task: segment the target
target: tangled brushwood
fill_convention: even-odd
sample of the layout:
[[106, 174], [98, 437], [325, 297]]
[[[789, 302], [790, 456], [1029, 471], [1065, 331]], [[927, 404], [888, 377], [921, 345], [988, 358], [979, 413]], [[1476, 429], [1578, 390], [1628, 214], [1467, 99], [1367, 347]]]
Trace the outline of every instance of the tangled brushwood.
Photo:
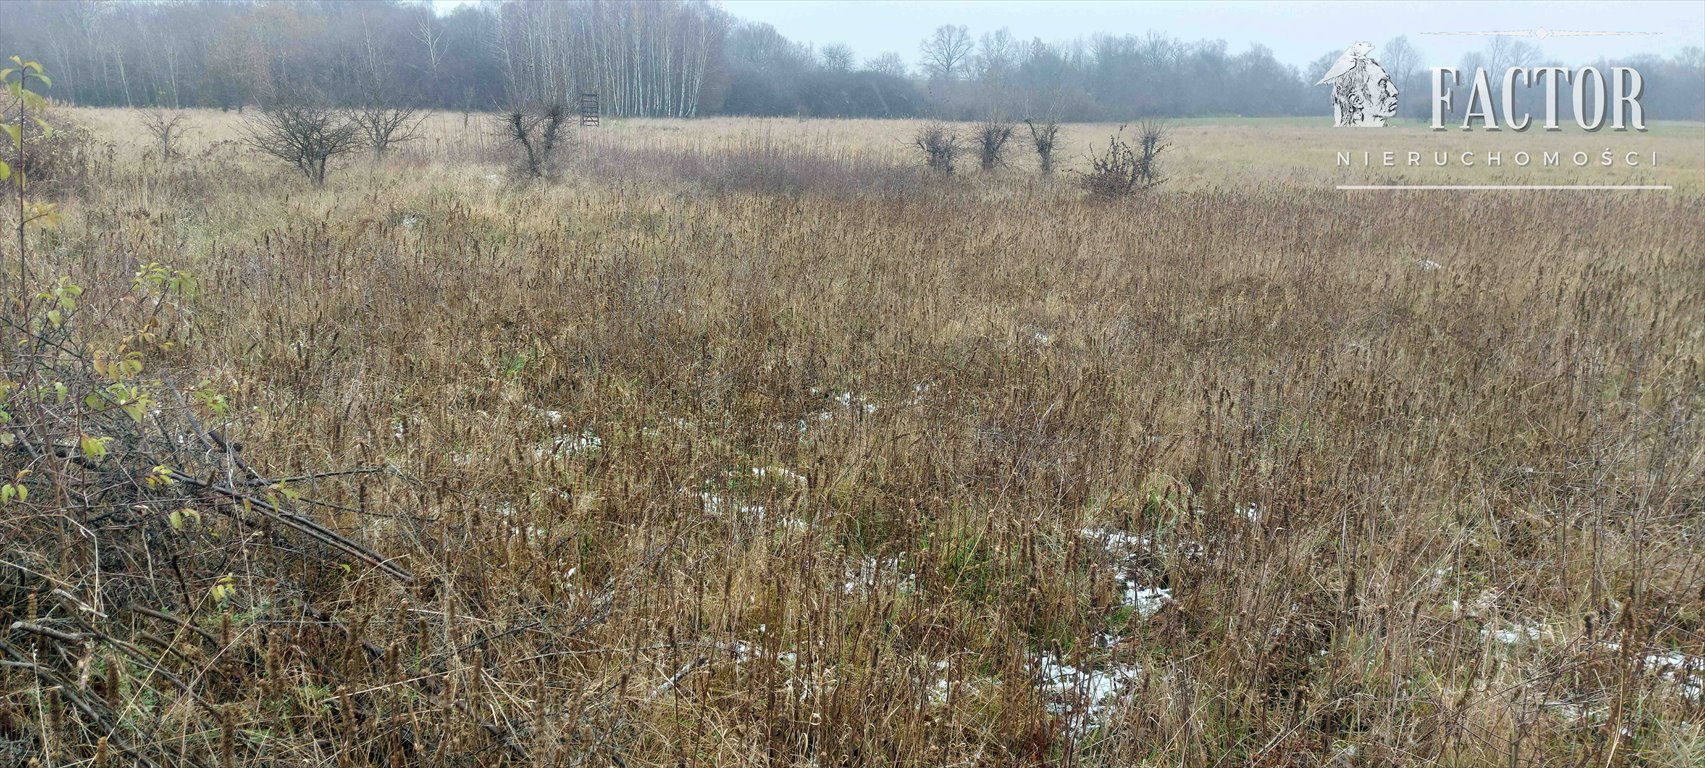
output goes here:
[[[219, 702], [258, 687], [282, 702], [293, 698], [279, 672], [291, 659], [351, 656], [354, 662], [297, 683], [297, 706], [273, 712], [286, 717], [286, 727], [314, 728], [317, 718], [349, 728], [359, 720], [374, 728], [375, 696], [351, 690], [409, 686], [422, 706], [465, 717], [499, 745], [525, 755], [503, 730], [457, 702], [441, 699], [441, 686], [335, 617], [324, 604], [336, 592], [374, 581], [401, 587], [415, 582], [409, 569], [317, 519], [326, 509], [367, 516], [373, 510], [322, 501], [317, 491], [401, 474], [378, 466], [270, 477], [243, 460], [244, 446], [224, 435], [229, 401], [206, 382], [186, 387], [161, 366], [193, 332], [189, 309], [198, 282], [186, 272], [153, 262], [141, 266], [127, 286], [93, 292], [62, 276], [40, 291], [9, 297], [0, 316], [0, 489], [0, 765], [48, 765], [75, 755], [96, 765], [227, 766], [258, 750], [269, 733], [239, 727], [236, 709]], [[55, 227], [59, 211], [51, 204], [27, 201], [31, 152], [54, 152], [52, 127], [27, 115], [48, 106], [40, 96], [26, 90], [18, 97], [37, 136], [14, 134], [12, 162], [0, 162], [0, 173], [21, 201], [17, 229], [20, 259], [28, 259], [26, 230]], [[434, 747], [444, 730], [419, 731], [393, 722], [370, 750], [393, 761]], [[40, 89], [49, 84], [38, 63], [15, 60], [5, 79]], [[22, 269], [5, 284], [10, 291], [30, 284]], [[11, 704], [24, 697], [37, 702], [37, 711], [20, 711]], [[294, 627], [287, 633], [258, 628], [270, 624]]]
[[1170, 147], [1167, 128], [1162, 122], [1146, 121], [1139, 125], [1135, 144], [1131, 143], [1124, 138], [1125, 125], [1109, 138], [1105, 149], [1089, 156], [1090, 169], [1079, 173], [1079, 182], [1091, 197], [1103, 199], [1118, 199], [1161, 185], [1165, 180], [1160, 169], [1159, 157]]
[[[241, 445], [224, 437], [217, 425], [229, 415], [225, 399], [207, 386], [185, 387], [149, 369], [150, 357], [169, 355], [183, 326], [178, 302], [194, 291], [193, 277], [153, 263], [138, 273], [130, 289], [103, 307], [83, 304], [84, 288], [62, 278], [4, 319], [10, 342], [3, 357], [4, 486], [0, 486], [0, 654], [9, 687], [27, 684], [74, 709], [78, 716], [36, 722], [40, 739], [0, 746], [27, 755], [46, 743], [90, 743], [142, 765], [211, 764], [210, 754], [238, 749], [226, 716], [184, 681], [211, 672], [233, 687], [260, 683], [266, 652], [229, 632], [233, 612], [312, 621], [327, 619], [310, 597], [316, 585], [374, 574], [407, 583], [409, 571], [313, 519], [317, 502], [296, 490], [319, 480], [378, 472], [375, 468], [283, 478], [267, 477], [243, 461]], [[113, 347], [85, 328], [97, 319], [131, 329]], [[142, 717], [125, 701], [141, 696], [180, 703]], [[160, 730], [202, 734], [163, 749]], [[192, 659], [222, 658], [227, 663], [185, 669]]]
[[961, 138], [947, 125], [937, 122], [933, 122], [920, 127], [912, 138], [912, 144], [923, 156], [927, 168], [945, 175], [952, 175], [961, 147]]

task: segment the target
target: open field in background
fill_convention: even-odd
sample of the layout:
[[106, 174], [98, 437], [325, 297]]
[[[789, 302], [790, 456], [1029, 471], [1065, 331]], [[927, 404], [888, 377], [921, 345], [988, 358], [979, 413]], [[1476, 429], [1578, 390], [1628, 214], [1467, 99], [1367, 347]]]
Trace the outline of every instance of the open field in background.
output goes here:
[[[1166, 157], [1170, 186], [1194, 189], [1274, 183], [1289, 187], [1330, 188], [1338, 184], [1393, 183], [1424, 184], [1671, 184], [1695, 192], [1705, 189], [1705, 123], [1652, 121], [1646, 133], [1581, 132], [1569, 121], [1564, 132], [1433, 132], [1421, 121], [1399, 121], [1384, 129], [1335, 129], [1326, 117], [1192, 119], [1170, 121], [1173, 147]], [[579, 153], [616, 156], [623, 160], [688, 153], [749, 155], [759, 148], [843, 164], [920, 165], [911, 139], [922, 120], [803, 120], [784, 118], [712, 118], [695, 120], [609, 119], [599, 129], [576, 132]], [[500, 148], [487, 116], [440, 113], [427, 120], [424, 140], [402, 150], [430, 165], [449, 158], [461, 161], [449, 171], [468, 170], [471, 161], [490, 161]], [[1084, 170], [1091, 151], [1103, 148], [1120, 124], [1065, 124], [1056, 158], [1061, 171]], [[1009, 167], [1001, 174], [1003, 187], [1034, 175], [1038, 162], [1021, 123], [1010, 142]], [[92, 123], [111, 127], [102, 135], [118, 138], [129, 125], [132, 135], [118, 141], [136, 153], [146, 150], [145, 135], [137, 135], [133, 116], [122, 110], [86, 110]], [[237, 115], [206, 111], [193, 142], [241, 139]], [[1395, 150], [1401, 167], [1409, 150], [1422, 152], [1422, 167], [1381, 168], [1379, 152]], [[973, 184], [979, 174], [969, 145], [961, 167]], [[1541, 152], [1561, 152], [1563, 167], [1541, 168]], [[1487, 152], [1502, 152], [1503, 165], [1495, 170], [1478, 165]], [[1449, 150], [1454, 157], [1449, 167], [1433, 167], [1433, 150]], [[1454, 158], [1465, 150], [1475, 152], [1477, 167], [1463, 168]], [[1337, 152], [1354, 152], [1355, 168], [1337, 168]], [[1518, 149], [1533, 153], [1531, 168], [1514, 166]], [[1608, 169], [1598, 164], [1605, 149], [1614, 151], [1616, 164]], [[1569, 156], [1586, 151], [1592, 164], [1580, 169]], [[1624, 156], [1631, 151], [1640, 153], [1638, 168], [1624, 165]], [[1372, 153], [1373, 168], [1360, 167], [1363, 151]], [[960, 133], [968, 137], [974, 125], [959, 123]], [[626, 169], [643, 175], [646, 167]]]
[[[302, 484], [328, 503], [314, 518], [408, 567], [415, 583], [213, 518], [153, 542], [159, 562], [204, 549], [219, 563], [163, 578], [188, 629], [137, 617], [137, 627], [175, 635], [162, 663], [194, 696], [106, 650], [90, 666], [134, 744], [213, 765], [1084, 765], [1088, 766], [1697, 765], [1705, 758], [1705, 220], [1705, 126], [1657, 126], [1648, 134], [1459, 136], [1459, 147], [1657, 150], [1659, 169], [1612, 170], [1618, 182], [1675, 184], [1675, 193], [1432, 193], [1373, 201], [1329, 189], [1378, 175], [1334, 173], [1333, 150], [1423, 144], [1423, 130], [1347, 131], [1289, 123], [1177, 125], [1168, 185], [1123, 203], [1090, 202], [1065, 179], [1036, 181], [1020, 129], [1012, 170], [931, 180], [902, 145], [914, 123], [777, 120], [619, 121], [581, 132], [557, 181], [514, 182], [487, 125], [449, 113], [383, 166], [347, 157], [322, 190], [238, 145], [237, 116], [198, 112], [185, 157], [162, 170], [129, 113], [79, 112], [104, 142], [86, 186], [63, 201], [64, 222], [36, 236], [37, 270], [76, 275], [91, 306], [122, 297], [139, 265], [159, 261], [196, 274], [201, 288], [160, 330], [175, 346], [149, 350], [150, 374], [225, 392], [245, 461], [280, 476], [365, 465], [397, 471]], [[69, 710], [39, 739], [41, 687], [0, 667], [0, 752], [86, 765], [96, 741]], [[1068, 126], [1069, 168], [1116, 126]], [[1580, 184], [1567, 168], [1525, 180]], [[223, 606], [202, 597], [223, 584], [235, 590]]]

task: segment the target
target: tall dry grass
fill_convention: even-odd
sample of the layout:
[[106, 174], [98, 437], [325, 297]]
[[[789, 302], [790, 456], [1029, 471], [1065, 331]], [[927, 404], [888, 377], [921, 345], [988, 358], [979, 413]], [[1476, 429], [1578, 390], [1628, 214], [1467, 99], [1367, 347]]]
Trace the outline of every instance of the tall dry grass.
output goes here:
[[[1695, 765], [1705, 750], [1705, 592], [1704, 268], [1698, 187], [1651, 196], [1432, 195], [1377, 209], [1285, 175], [1191, 183], [1191, 129], [1179, 133], [1184, 182], [1118, 206], [1016, 172], [946, 184], [878, 155], [830, 152], [817, 124], [775, 122], [730, 146], [638, 134], [581, 132], [560, 181], [516, 184], [488, 135], [450, 115], [387, 165], [346, 164], [318, 192], [221, 138], [226, 118], [201, 114], [190, 157], [162, 170], [118, 151], [37, 247], [44, 264], [109, 294], [151, 260], [193, 271], [202, 287], [161, 370], [218, 387], [237, 406], [226, 428], [250, 464], [284, 476], [362, 465], [387, 471], [301, 484], [328, 503], [314, 517], [394, 558], [416, 576], [407, 585], [353, 560], [214, 519], [149, 551], [224, 553], [180, 576], [106, 572], [107, 583], [161, 578], [170, 620], [114, 609], [112, 625], [163, 639], [146, 665], [93, 641], [82, 663], [49, 637], [7, 634], [112, 706], [123, 735], [161, 764], [252, 765]], [[103, 734], [27, 668], [0, 665], [0, 762], [88, 765]], [[76, 549], [30, 574], [0, 565], [0, 621], [53, 625], [77, 610], [48, 593], [95, 555]], [[206, 597], [229, 574], [234, 594], [222, 604]]]

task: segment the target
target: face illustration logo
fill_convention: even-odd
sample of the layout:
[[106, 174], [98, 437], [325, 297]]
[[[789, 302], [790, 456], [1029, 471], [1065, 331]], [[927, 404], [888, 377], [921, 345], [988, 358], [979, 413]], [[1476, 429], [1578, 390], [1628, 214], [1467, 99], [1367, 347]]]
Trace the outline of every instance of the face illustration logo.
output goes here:
[[1383, 127], [1387, 118], [1396, 115], [1398, 90], [1385, 70], [1368, 55], [1374, 47], [1370, 42], [1357, 42], [1344, 52], [1316, 85], [1331, 84], [1335, 127]]

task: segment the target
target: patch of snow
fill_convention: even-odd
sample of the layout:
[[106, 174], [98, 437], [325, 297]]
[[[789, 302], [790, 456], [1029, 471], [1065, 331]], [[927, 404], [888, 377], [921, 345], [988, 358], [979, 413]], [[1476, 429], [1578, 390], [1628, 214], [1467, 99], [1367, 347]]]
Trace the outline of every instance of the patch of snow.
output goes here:
[[1051, 654], [1044, 654], [1037, 659], [1036, 672], [1040, 685], [1049, 700], [1048, 709], [1055, 714], [1083, 714], [1083, 726], [1100, 720], [1116, 705], [1124, 691], [1141, 680], [1142, 668], [1134, 664], [1108, 664], [1099, 669], [1082, 669], [1062, 662]]
[[880, 562], [877, 558], [866, 556], [855, 566], [848, 567], [843, 574], [843, 593], [850, 594], [856, 592], [861, 586], [874, 584], [879, 574], [901, 574], [898, 580], [900, 591], [906, 593], [915, 590], [916, 582], [916, 574], [902, 571], [900, 557], [883, 558]]
[[1080, 536], [1097, 541], [1105, 548], [1111, 552], [1122, 554], [1127, 554], [1149, 546], [1152, 539], [1145, 535], [1140, 536], [1123, 531], [1111, 529], [1086, 527], [1079, 530]]
[[[1667, 650], [1643, 654], [1640, 660], [1647, 670], [1656, 672], [1659, 677], [1676, 685], [1683, 697], [1694, 701], [1705, 702], [1705, 657], [1694, 656], [1677, 651]], [[1602, 645], [1613, 652], [1621, 649], [1620, 643], [1608, 641]]]
[[1417, 259], [1414, 263], [1419, 268], [1424, 271], [1431, 271], [1438, 270], [1443, 268], [1442, 264], [1428, 259]]
[[1531, 625], [1513, 625], [1509, 628], [1482, 630], [1482, 636], [1487, 637], [1501, 644], [1508, 646], [1536, 643], [1549, 636], [1550, 632], [1543, 627]]
[[842, 392], [834, 398], [843, 408], [852, 409], [856, 408], [866, 414], [871, 414], [877, 411], [878, 405], [850, 392]]
[[719, 494], [708, 492], [703, 492], [698, 495], [703, 501], [705, 512], [710, 515], [720, 517], [730, 514], [743, 517], [753, 517], [761, 521], [766, 513], [765, 506], [745, 503]]
[[576, 435], [561, 435], [551, 439], [547, 444], [543, 444], [535, 448], [534, 454], [537, 459], [561, 458], [571, 455], [594, 452], [602, 449], [602, 440], [590, 430]]
[[1122, 604], [1132, 608], [1134, 613], [1142, 618], [1151, 617], [1161, 609], [1166, 603], [1171, 601], [1171, 589], [1139, 586], [1135, 581], [1126, 581], [1121, 600]]
[[760, 481], [767, 479], [775, 479], [792, 486], [803, 487], [808, 483], [806, 476], [783, 467], [773, 465], [766, 467], [754, 467], [751, 471], [754, 478]]

